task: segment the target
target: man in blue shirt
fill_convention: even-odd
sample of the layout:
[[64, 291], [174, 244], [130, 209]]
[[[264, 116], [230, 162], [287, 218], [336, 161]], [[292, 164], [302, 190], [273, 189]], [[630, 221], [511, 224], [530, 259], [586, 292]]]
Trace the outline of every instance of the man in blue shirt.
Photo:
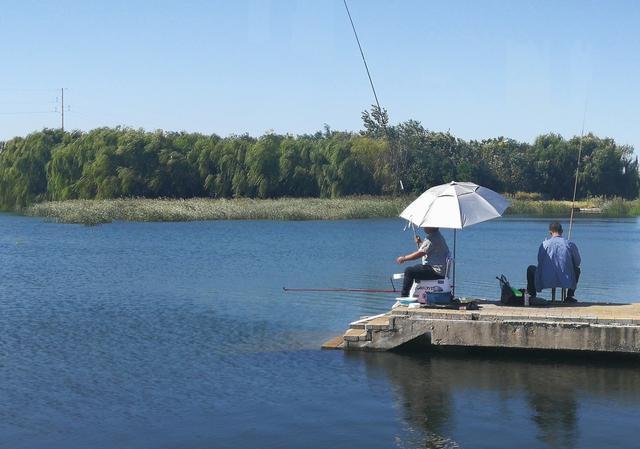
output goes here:
[[581, 258], [577, 246], [572, 242], [562, 237], [563, 230], [561, 224], [557, 222], [552, 222], [549, 227], [550, 238], [546, 239], [539, 247], [537, 267], [532, 265], [527, 268], [527, 290], [530, 296], [535, 297], [537, 292], [541, 291], [545, 288], [567, 288], [567, 296], [564, 301], [570, 303], [577, 302], [574, 295], [580, 273]]

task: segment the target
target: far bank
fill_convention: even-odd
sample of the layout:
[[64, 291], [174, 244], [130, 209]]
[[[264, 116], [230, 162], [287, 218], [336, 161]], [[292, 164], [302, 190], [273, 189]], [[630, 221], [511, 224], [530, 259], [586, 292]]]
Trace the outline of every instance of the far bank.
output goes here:
[[[134, 198], [103, 200], [74, 200], [38, 203], [27, 207], [21, 211], [24, 215], [42, 217], [57, 222], [93, 225], [115, 221], [189, 221], [212, 220], [328, 220], [382, 218], [394, 217], [415, 198], [411, 197], [384, 197], [358, 196], [330, 199], [324, 198], [230, 199], [195, 198], [191, 199], [156, 199]], [[630, 217], [640, 216], [640, 200], [633, 200], [593, 198], [575, 202], [577, 216]], [[507, 211], [506, 215], [558, 218], [569, 217], [571, 210], [571, 201], [511, 199], [512, 205]]]

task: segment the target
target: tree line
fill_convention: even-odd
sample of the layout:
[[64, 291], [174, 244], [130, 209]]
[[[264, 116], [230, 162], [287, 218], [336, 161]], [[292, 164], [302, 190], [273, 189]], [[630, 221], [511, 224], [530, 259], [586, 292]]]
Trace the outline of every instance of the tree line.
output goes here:
[[[455, 180], [472, 181], [500, 192], [536, 192], [549, 199], [566, 199], [572, 196], [580, 138], [565, 139], [557, 134], [542, 134], [531, 144], [503, 137], [466, 141], [447, 133], [429, 131], [421, 123], [412, 120], [390, 127], [385, 110], [373, 110], [363, 112], [364, 129], [359, 132], [338, 132], [328, 127], [314, 134], [297, 136], [268, 134], [256, 138], [246, 135], [225, 137], [182, 132], [147, 131], [120, 127], [95, 129], [87, 132], [47, 129], [0, 143], [0, 209], [11, 210], [42, 200], [105, 199], [125, 197], [174, 198], [205, 197], [225, 198], [238, 197], [266, 198], [281, 197], [333, 197], [364, 194], [371, 195], [418, 194], [431, 186]], [[577, 197], [596, 196], [638, 198], [640, 185], [638, 162], [630, 146], [617, 144], [614, 140], [587, 134], [583, 139]]]

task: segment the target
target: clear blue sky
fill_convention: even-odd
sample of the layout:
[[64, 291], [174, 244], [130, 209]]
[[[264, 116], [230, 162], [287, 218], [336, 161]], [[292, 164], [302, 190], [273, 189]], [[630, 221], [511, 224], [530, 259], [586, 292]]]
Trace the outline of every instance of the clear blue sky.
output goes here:
[[[70, 107], [65, 127], [86, 130], [101, 126], [124, 125], [148, 129], [185, 130], [224, 135], [247, 132], [256, 136], [268, 130], [296, 134], [320, 130], [325, 123], [338, 130], [360, 130], [360, 113], [374, 102], [342, 0], [126, 1], [21, 1], [3, 1], [0, 17], [0, 140], [46, 127], [59, 127], [59, 117], [53, 112], [59, 87], [66, 87], [65, 101]], [[383, 107], [388, 109], [392, 123], [415, 118], [432, 130], [448, 130], [465, 139], [505, 136], [527, 141], [542, 133], [557, 132], [567, 136], [579, 134], [587, 101], [586, 129], [640, 148], [640, 4], [633, 1], [386, 1], [348, 0]]]

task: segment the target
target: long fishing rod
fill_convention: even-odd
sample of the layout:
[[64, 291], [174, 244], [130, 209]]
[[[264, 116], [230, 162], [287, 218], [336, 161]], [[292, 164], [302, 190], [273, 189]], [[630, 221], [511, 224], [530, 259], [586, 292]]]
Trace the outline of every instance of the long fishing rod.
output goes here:
[[[346, 0], [343, 0], [344, 5], [356, 40], [373, 94], [378, 110], [381, 116], [381, 123], [391, 151], [392, 160], [391, 161], [393, 167], [394, 165], [396, 174], [400, 175], [399, 165], [404, 166], [404, 159], [400, 162], [393, 157], [401, 157], [399, 152], [394, 151], [395, 149], [394, 142], [382, 117], [383, 110], [382, 110], [367, 62], [358, 34]], [[414, 241], [417, 241], [417, 235], [414, 223], [410, 220], [408, 220], [413, 233]], [[406, 192], [401, 178], [399, 180], [399, 184], [402, 192]], [[398, 214], [400, 213], [400, 209], [398, 207]], [[405, 226], [404, 230], [408, 229]], [[391, 291], [386, 292], [391, 294]]]
[[291, 288], [283, 287], [283, 291], [288, 292], [352, 292], [365, 293], [396, 294], [399, 293], [395, 290], [388, 290], [368, 289], [346, 288]]
[[[356, 41], [358, 45], [359, 49], [366, 71], [373, 93], [378, 110], [382, 112], [376, 91], [374, 85], [362, 47], [351, 15], [346, 0], [343, 0], [345, 8], [347, 12]], [[385, 131], [386, 133], [386, 126], [383, 124]]]
[[[368, 65], [360, 40], [346, 0], [343, 0], [344, 5], [353, 31], [361, 56], [374, 97], [378, 110], [381, 116], [381, 124], [390, 147], [393, 150], [394, 145], [388, 129], [385, 122], [382, 119], [382, 115], [383, 111], [380, 104]], [[402, 180], [399, 180], [399, 184], [402, 191], [405, 192]], [[395, 163], [396, 173], [399, 173], [398, 166], [398, 162]]]
[[573, 196], [570, 215], [570, 219], [568, 235], [569, 241], [571, 238], [572, 229], [574, 217], [575, 204], [577, 191], [578, 180], [581, 158], [585, 125], [586, 117], [587, 104], [585, 102], [585, 108], [584, 108], [582, 128], [579, 144], [579, 149], [577, 161], [577, 165], [574, 184]]

